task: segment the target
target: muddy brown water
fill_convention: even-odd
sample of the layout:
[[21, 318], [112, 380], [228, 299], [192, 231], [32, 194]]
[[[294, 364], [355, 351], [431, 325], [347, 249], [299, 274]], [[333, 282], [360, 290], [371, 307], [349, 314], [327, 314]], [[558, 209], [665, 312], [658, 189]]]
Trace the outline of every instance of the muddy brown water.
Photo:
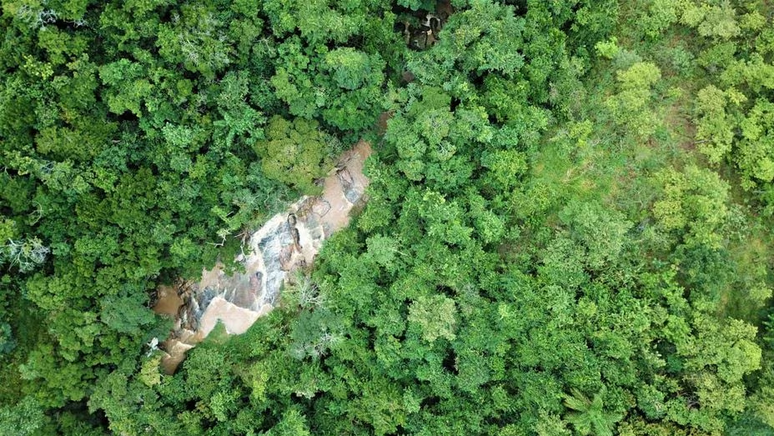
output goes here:
[[325, 178], [322, 196], [303, 197], [288, 207], [285, 212], [275, 215], [250, 237], [244, 254], [235, 259], [244, 265], [245, 272], [227, 275], [220, 264], [211, 270], [204, 270], [199, 282], [183, 282], [176, 286], [161, 286], [158, 290], [159, 299], [154, 308], [155, 313], [175, 318], [175, 325], [169, 337], [161, 344], [165, 354], [162, 359], [162, 367], [166, 373], [172, 374], [185, 357], [185, 353], [205, 338], [220, 321], [229, 334], [243, 334], [260, 317], [270, 312], [279, 303], [280, 289], [296, 269], [312, 264], [324, 241], [334, 232], [347, 226], [354, 207], [364, 201], [364, 193], [369, 181], [363, 174], [363, 164], [372, 151], [369, 143], [362, 141], [340, 156], [338, 166]]

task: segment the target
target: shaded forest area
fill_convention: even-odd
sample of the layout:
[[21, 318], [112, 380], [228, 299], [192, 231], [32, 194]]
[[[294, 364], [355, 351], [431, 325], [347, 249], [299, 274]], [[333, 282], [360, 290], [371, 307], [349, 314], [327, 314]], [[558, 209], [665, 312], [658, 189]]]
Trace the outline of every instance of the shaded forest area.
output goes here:
[[[455, 0], [438, 4], [433, 0], [1, 0], [0, 37], [0, 435], [404, 435], [490, 435], [761, 436], [774, 434], [774, 309], [772, 302], [774, 183], [774, 6], [765, 0]], [[146, 345], [167, 335], [172, 322], [152, 313], [155, 289], [180, 277], [194, 279], [218, 260], [234, 259], [243, 236], [301, 194], [316, 194], [336, 155], [362, 137], [375, 149], [366, 166], [369, 202], [346, 229], [329, 239], [308, 276], [284, 290], [282, 305], [238, 337], [216, 332], [191, 352], [174, 376], [160, 373], [160, 352]]]

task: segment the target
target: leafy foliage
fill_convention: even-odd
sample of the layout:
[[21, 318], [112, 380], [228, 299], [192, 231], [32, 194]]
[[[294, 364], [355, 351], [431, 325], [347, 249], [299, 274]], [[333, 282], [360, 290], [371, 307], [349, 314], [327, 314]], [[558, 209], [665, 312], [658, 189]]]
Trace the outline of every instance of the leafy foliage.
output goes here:
[[[363, 0], [50, 1], [3, 1], [0, 52], [0, 434], [306, 435], [310, 434], [675, 435], [768, 434], [774, 428], [771, 311], [771, 214], [774, 203], [774, 126], [771, 6], [766, 2], [698, 0], [406, 1]], [[178, 276], [193, 278], [218, 258], [228, 262], [240, 249], [238, 238], [298, 195], [320, 193], [315, 181], [328, 173], [342, 145], [365, 136], [376, 151], [366, 164], [368, 203], [347, 228], [328, 240], [313, 268], [286, 288], [281, 306], [241, 335], [196, 346], [174, 376], [160, 373], [161, 354], [144, 345], [168, 333], [169, 323], [148, 310], [155, 286]], [[411, 28], [434, 41], [413, 51]]]

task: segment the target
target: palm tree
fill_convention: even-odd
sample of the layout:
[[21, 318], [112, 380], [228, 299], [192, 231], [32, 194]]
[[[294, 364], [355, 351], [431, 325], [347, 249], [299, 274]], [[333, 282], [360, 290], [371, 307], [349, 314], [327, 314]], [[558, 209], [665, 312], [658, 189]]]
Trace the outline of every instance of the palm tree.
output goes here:
[[566, 419], [570, 422], [581, 435], [585, 436], [591, 434], [598, 436], [613, 436], [612, 430], [616, 422], [624, 417], [620, 414], [611, 413], [603, 411], [603, 404], [601, 392], [594, 395], [593, 400], [589, 400], [583, 393], [576, 389], [572, 389], [572, 395], [565, 395], [564, 405], [573, 411], [566, 414]]

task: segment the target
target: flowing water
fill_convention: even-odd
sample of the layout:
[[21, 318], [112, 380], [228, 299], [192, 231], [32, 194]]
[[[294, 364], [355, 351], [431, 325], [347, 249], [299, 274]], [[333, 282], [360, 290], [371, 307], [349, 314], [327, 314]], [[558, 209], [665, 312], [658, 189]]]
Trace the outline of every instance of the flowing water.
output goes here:
[[324, 240], [334, 232], [346, 226], [349, 221], [349, 214], [356, 205], [364, 200], [363, 195], [369, 181], [363, 174], [363, 163], [371, 152], [370, 144], [362, 141], [352, 149], [344, 153], [334, 171], [325, 179], [322, 196], [303, 197], [289, 207], [285, 212], [275, 215], [250, 237], [247, 249], [236, 260], [244, 265], [244, 273], [226, 274], [221, 265], [203, 272], [201, 280], [195, 283], [182, 282], [174, 287], [159, 287], [159, 301], [154, 308], [157, 313], [175, 316], [175, 326], [170, 336], [161, 346], [166, 353], [161, 363], [167, 373], [173, 373], [185, 356], [185, 352], [201, 341], [221, 322], [229, 334], [242, 334], [261, 316], [269, 312], [279, 303], [281, 287], [296, 269], [311, 265]]

